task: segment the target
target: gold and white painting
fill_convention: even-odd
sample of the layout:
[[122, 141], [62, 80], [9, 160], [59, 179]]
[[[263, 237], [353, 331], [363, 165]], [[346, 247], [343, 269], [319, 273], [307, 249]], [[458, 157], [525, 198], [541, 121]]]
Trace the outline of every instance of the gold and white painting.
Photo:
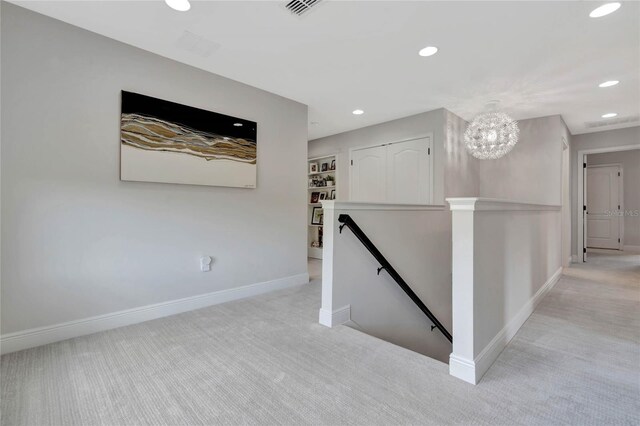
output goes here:
[[255, 122], [221, 114], [139, 94], [123, 91], [121, 115], [121, 180], [250, 188], [256, 188], [257, 164], [257, 126]]

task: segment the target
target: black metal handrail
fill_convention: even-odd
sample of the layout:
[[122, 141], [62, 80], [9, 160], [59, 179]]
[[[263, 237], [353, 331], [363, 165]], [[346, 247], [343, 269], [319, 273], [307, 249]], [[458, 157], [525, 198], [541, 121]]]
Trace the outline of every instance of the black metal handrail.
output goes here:
[[434, 324], [430, 330], [436, 328], [452, 343], [452, 336], [415, 293], [370, 240], [349, 215], [345, 214], [339, 214], [338, 221], [343, 224], [339, 226], [340, 234], [344, 226], [347, 226], [364, 246], [371, 253], [381, 266], [377, 270], [378, 276], [382, 270], [385, 270], [429, 319]]

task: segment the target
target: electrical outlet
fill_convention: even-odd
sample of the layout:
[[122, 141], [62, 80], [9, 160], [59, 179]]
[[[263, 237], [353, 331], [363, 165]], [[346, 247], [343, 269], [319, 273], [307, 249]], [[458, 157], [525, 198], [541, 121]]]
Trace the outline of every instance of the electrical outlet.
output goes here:
[[206, 272], [211, 270], [211, 264], [213, 259], [209, 256], [203, 256], [205, 257], [201, 257], [200, 262], [201, 270], [202, 272]]

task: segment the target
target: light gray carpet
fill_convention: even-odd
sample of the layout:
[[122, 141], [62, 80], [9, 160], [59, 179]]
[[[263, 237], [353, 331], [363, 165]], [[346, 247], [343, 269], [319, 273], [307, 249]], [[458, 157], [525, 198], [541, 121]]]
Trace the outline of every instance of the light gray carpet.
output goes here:
[[640, 257], [599, 255], [589, 265], [571, 268], [541, 304], [477, 387], [449, 377], [447, 365], [345, 327], [329, 329], [317, 324], [320, 289], [318, 280], [307, 286], [217, 306], [3, 356], [1, 362], [1, 421], [2, 425], [183, 424], [534, 424], [572, 424], [581, 425], [638, 424], [640, 408]]

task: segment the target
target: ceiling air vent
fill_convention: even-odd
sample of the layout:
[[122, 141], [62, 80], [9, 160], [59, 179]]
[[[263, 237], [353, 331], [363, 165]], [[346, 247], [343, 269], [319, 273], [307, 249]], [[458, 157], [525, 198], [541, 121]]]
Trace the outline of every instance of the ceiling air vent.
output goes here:
[[220, 44], [188, 31], [184, 31], [176, 43], [176, 46], [186, 51], [206, 58], [212, 55], [215, 51], [219, 50], [221, 46]]
[[300, 16], [308, 11], [323, 0], [293, 0], [288, 2], [285, 7], [293, 14]]
[[635, 116], [619, 117], [619, 118], [590, 122], [585, 122], [586, 128], [595, 128], [622, 124], [631, 123], [635, 122], [640, 121], [640, 116]]

